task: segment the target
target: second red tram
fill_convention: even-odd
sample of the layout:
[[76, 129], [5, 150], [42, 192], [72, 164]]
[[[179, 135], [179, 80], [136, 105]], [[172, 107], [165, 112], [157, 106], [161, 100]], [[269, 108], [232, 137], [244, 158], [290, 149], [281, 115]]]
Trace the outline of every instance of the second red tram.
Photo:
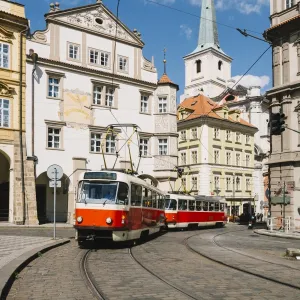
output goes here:
[[217, 198], [201, 196], [191, 196], [176, 194], [167, 194], [166, 197], [165, 211], [166, 223], [169, 228], [181, 228], [196, 227], [213, 226], [222, 227], [227, 223], [226, 206], [226, 202]]

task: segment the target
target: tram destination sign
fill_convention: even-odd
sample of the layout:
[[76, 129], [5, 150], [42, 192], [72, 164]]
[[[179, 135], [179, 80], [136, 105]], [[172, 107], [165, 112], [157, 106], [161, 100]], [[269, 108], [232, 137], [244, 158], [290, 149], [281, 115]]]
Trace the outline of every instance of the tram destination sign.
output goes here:
[[88, 172], [84, 174], [84, 179], [94, 179], [111, 180], [115, 180], [117, 179], [117, 175], [116, 173], [108, 172]]

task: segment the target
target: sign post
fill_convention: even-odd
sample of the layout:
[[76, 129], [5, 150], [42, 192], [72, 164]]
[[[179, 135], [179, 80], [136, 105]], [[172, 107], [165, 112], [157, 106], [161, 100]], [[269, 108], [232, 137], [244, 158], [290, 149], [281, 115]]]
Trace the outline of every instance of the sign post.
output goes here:
[[[62, 178], [63, 174], [63, 169], [58, 165], [52, 165], [48, 168], [47, 173], [47, 175], [50, 180], [51, 180], [49, 184], [51, 186], [49, 187], [54, 187], [54, 203], [53, 222], [54, 227], [53, 230], [53, 238], [55, 241], [56, 237], [56, 189], [58, 184], [56, 183], [60, 183], [60, 184], [62, 183], [57, 180], [60, 180]], [[51, 183], [54, 182], [54, 184]]]

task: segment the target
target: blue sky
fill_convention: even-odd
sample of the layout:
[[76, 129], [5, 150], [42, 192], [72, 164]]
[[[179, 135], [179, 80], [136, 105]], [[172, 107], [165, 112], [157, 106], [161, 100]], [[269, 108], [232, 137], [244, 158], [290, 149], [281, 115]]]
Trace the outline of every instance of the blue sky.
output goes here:
[[[142, 38], [146, 45], [143, 51], [145, 57], [149, 59], [153, 56], [160, 75], [163, 71], [163, 49], [167, 48], [167, 72], [170, 78], [180, 86], [180, 95], [184, 91], [184, 62], [182, 58], [193, 51], [197, 45], [199, 26], [200, 19], [180, 12], [151, 3], [147, 0], [120, 0], [119, 18], [131, 29], [135, 28], [142, 33]], [[248, 29], [255, 31], [257, 36], [269, 27], [269, 0], [215, 0], [217, 11], [217, 21], [235, 28]], [[261, 54], [264, 50], [268, 48], [268, 44], [251, 38], [246, 38], [233, 29], [218, 25], [220, 44], [224, 52], [233, 58], [232, 69], [232, 76], [242, 75]], [[246, 85], [262, 85], [264, 90], [271, 88], [271, 50], [264, 56], [249, 73], [253, 76], [248, 76], [242, 83]], [[48, 12], [50, 0], [14, 0], [26, 6], [26, 15], [31, 21], [32, 31], [45, 28], [44, 14]], [[203, 0], [150, 0], [200, 16], [200, 5]], [[96, 0], [60, 0], [61, 9], [96, 3]], [[117, 0], [103, 0], [103, 2], [112, 12], [116, 13]]]

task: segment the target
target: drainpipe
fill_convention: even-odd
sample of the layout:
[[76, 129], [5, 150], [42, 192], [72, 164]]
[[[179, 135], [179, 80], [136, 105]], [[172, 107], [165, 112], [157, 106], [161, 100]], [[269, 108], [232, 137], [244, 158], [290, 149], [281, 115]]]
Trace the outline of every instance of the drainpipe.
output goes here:
[[34, 128], [35, 124], [35, 79], [34, 74], [36, 70], [36, 66], [38, 58], [38, 54], [34, 53], [34, 50], [30, 49], [29, 53], [31, 57], [33, 62], [32, 77], [32, 115], [31, 119], [32, 123], [31, 132], [31, 141], [32, 153], [31, 153], [34, 160], [34, 176], [36, 180], [36, 169], [35, 150], [35, 132]]
[[25, 181], [24, 165], [23, 136], [22, 129], [24, 128], [22, 127], [23, 111], [22, 109], [23, 103], [22, 95], [23, 91], [23, 33], [28, 31], [29, 27], [30, 26], [26, 26], [26, 28], [20, 32], [20, 68], [19, 73], [20, 71], [19, 90], [19, 131], [20, 149], [21, 171], [21, 178], [22, 192], [23, 220], [23, 224], [25, 224], [26, 220], [26, 200]]

